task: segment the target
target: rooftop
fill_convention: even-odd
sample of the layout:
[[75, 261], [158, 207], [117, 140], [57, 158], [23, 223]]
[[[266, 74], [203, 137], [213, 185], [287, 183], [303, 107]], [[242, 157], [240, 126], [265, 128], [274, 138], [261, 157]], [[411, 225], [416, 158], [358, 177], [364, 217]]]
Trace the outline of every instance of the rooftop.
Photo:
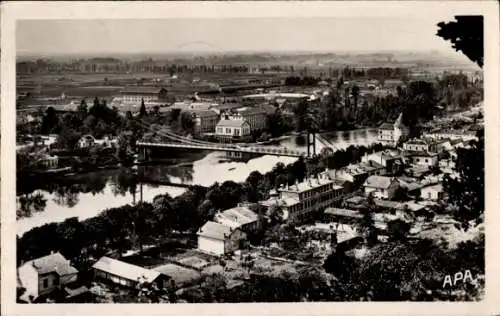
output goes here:
[[197, 109], [189, 109], [185, 112], [191, 113], [201, 118], [202, 117], [217, 117], [218, 115], [215, 111], [211, 110]]
[[363, 216], [357, 211], [352, 210], [348, 209], [336, 208], [327, 208], [324, 212], [324, 214], [339, 216], [349, 217], [358, 218], [362, 218]]
[[63, 275], [74, 274], [78, 273], [78, 270], [71, 266], [70, 262], [61, 254], [58, 252], [36, 259], [30, 261], [25, 263], [25, 265], [30, 264], [35, 268], [39, 275], [42, 274], [50, 273], [54, 272], [61, 276]]
[[159, 87], [145, 86], [128, 86], [130, 87], [126, 87], [123, 91], [120, 92], [123, 94], [158, 94], [163, 88]]
[[181, 286], [187, 284], [189, 284], [200, 278], [200, 273], [193, 269], [186, 268], [179, 265], [173, 264], [164, 264], [166, 265], [159, 266], [153, 269], [156, 272], [169, 276], [174, 281], [177, 286]]
[[260, 114], [265, 115], [266, 113], [266, 111], [265, 110], [261, 108], [245, 107], [246, 108], [241, 108], [236, 110], [237, 112], [243, 116], [252, 115], [256, 115]]
[[388, 123], [384, 123], [378, 128], [380, 129], [393, 130], [394, 128], [394, 124]]
[[232, 232], [232, 228], [216, 222], [208, 221], [200, 228], [197, 234], [200, 236], [203, 236], [216, 239], [223, 240], [226, 238], [224, 237], [230, 236], [231, 232]]
[[142, 267], [134, 265], [104, 256], [92, 266], [94, 267], [92, 268], [102, 271], [130, 280], [137, 281], [143, 279], [147, 282], [153, 282], [160, 274], [159, 272], [151, 270], [146, 269]]
[[243, 206], [232, 208], [215, 215], [215, 220], [219, 223], [233, 228], [237, 228], [250, 223], [254, 222], [258, 220], [258, 215], [247, 207]]
[[279, 191], [290, 192], [296, 192], [300, 193], [319, 187], [331, 184], [333, 184], [333, 189], [342, 189], [342, 186], [335, 185], [333, 180], [332, 180], [324, 174], [320, 174], [317, 178], [309, 178], [302, 182], [292, 185], [280, 188]]
[[245, 124], [249, 124], [244, 120], [240, 119], [223, 119], [218, 122], [217, 127], [241, 127]]
[[387, 189], [391, 185], [394, 180], [394, 179], [390, 177], [380, 176], [372, 176], [368, 177], [364, 184], [364, 186], [369, 187], [383, 189]]

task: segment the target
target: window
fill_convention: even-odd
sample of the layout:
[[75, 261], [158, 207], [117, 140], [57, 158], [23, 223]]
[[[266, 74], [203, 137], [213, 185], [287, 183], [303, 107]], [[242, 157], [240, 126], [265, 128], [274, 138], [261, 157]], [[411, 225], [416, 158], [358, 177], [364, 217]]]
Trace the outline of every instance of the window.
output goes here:
[[43, 282], [43, 288], [47, 288], [48, 286], [48, 279], [44, 279]]
[[55, 286], [58, 286], [59, 284], [59, 280], [60, 279], [56, 278], [54, 279], [53, 280], [53, 284], [51, 285]]
[[428, 163], [429, 161], [429, 159], [425, 159], [425, 162]]
[[234, 135], [236, 136], [240, 136], [240, 129], [237, 129], [237, 127], [234, 131]]
[[226, 134], [231, 134], [231, 128], [226, 128]]

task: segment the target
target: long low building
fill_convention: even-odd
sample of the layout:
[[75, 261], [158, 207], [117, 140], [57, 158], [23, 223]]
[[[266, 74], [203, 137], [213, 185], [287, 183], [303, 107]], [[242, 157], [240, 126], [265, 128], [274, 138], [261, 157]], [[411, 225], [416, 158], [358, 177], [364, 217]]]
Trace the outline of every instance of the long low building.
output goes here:
[[135, 287], [140, 283], [156, 283], [159, 287], [164, 287], [167, 280], [168, 282], [168, 277], [157, 271], [146, 269], [142, 267], [131, 264], [104, 256], [92, 266], [96, 279], [106, 280], [127, 287]]

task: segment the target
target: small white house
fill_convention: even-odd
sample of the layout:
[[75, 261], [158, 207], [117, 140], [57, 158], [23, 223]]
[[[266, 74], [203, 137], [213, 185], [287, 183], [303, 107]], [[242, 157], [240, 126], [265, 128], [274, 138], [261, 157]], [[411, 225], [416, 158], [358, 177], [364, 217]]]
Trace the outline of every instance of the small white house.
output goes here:
[[57, 252], [43, 257], [26, 262], [18, 268], [18, 276], [21, 286], [27, 290], [23, 295], [23, 296], [32, 300], [43, 295], [47, 295], [57, 290], [62, 288], [66, 285], [76, 281], [78, 272], [63, 255]]
[[412, 155], [412, 164], [414, 165], [425, 166], [430, 167], [439, 165], [438, 164], [438, 158], [439, 158], [437, 154], [426, 152], [417, 152]]
[[239, 118], [235, 118], [227, 119], [223, 117], [217, 125], [216, 128], [216, 136], [235, 137], [246, 136], [250, 135], [251, 130], [250, 125], [245, 119]]
[[92, 135], [88, 134], [81, 137], [77, 144], [77, 147], [81, 149], [85, 148], [89, 148], [93, 146], [96, 142], [95, 138]]
[[217, 255], [221, 255], [233, 252], [241, 247], [246, 238], [246, 234], [240, 230], [236, 229], [214, 222], [209, 221], [198, 230], [198, 249], [205, 252]]
[[396, 191], [399, 187], [399, 183], [397, 179], [392, 177], [378, 176], [369, 176], [364, 183], [365, 195], [369, 196], [371, 193], [375, 198], [392, 199]]
[[444, 190], [443, 192], [443, 187], [441, 183], [438, 183], [421, 188], [421, 198], [425, 200], [435, 201], [439, 201], [443, 198]]

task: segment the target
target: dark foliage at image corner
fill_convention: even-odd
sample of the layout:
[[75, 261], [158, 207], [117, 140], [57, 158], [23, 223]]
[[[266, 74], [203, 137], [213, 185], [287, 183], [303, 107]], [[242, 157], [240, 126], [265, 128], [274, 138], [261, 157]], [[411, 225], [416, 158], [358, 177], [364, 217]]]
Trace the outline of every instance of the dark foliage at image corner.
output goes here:
[[438, 30], [437, 35], [447, 41], [451, 42], [454, 49], [461, 52], [471, 60], [476, 63], [482, 68], [484, 61], [484, 17], [480, 15], [475, 16], [469, 15], [462, 15], [458, 16], [455, 16], [455, 21], [443, 22], [438, 23], [439, 30]]

